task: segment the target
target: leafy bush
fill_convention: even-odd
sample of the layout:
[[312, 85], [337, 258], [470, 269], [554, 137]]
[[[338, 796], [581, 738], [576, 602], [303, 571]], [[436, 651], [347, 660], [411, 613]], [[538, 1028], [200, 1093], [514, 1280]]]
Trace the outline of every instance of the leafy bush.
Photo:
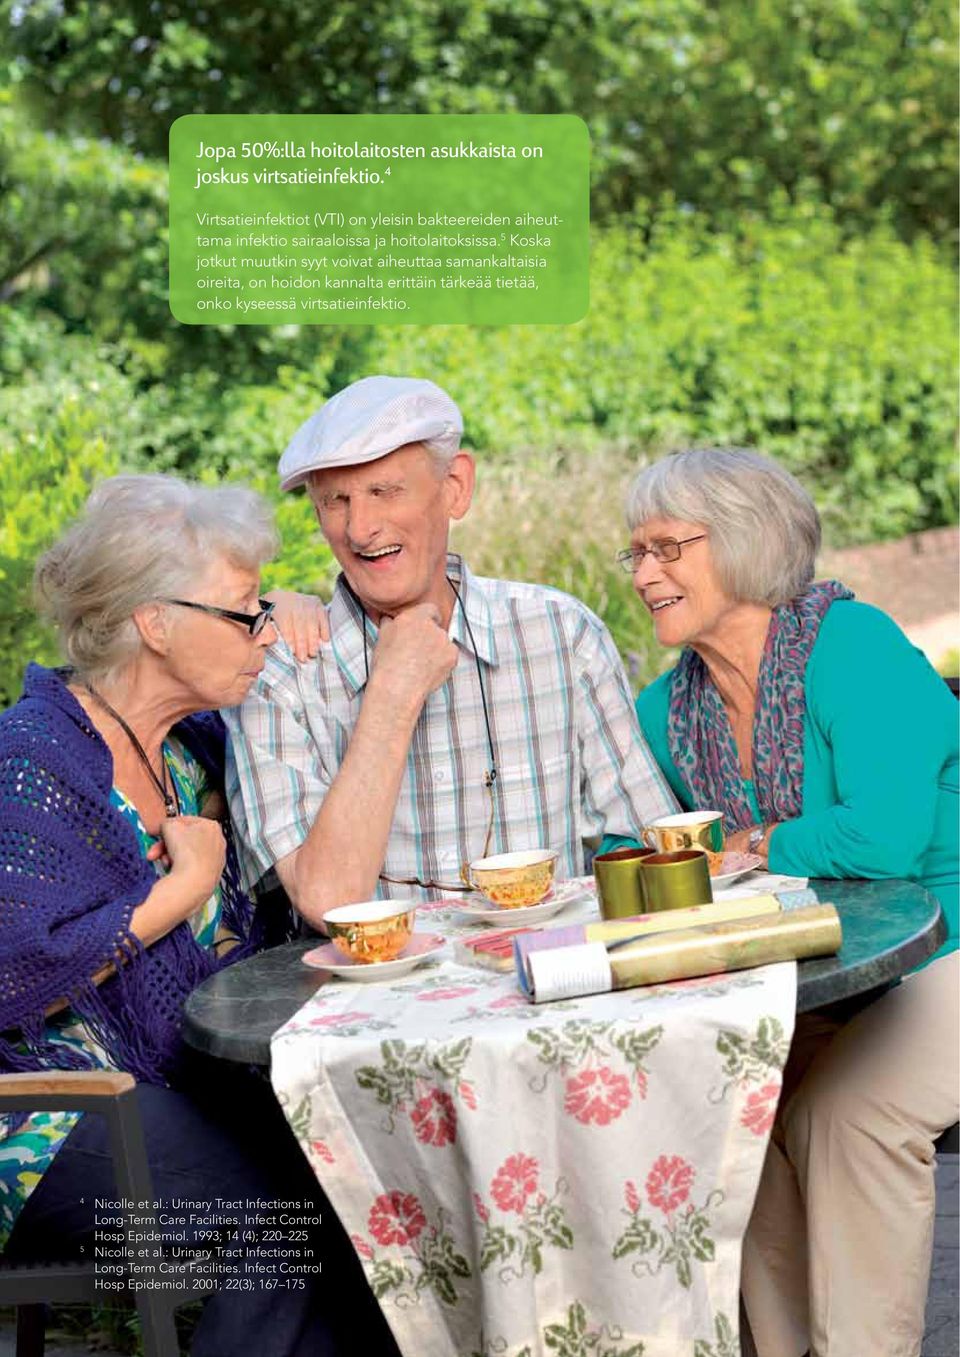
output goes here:
[[21, 387], [14, 391], [0, 389], [0, 705], [6, 705], [18, 696], [24, 669], [30, 660], [56, 663], [57, 649], [53, 636], [37, 616], [32, 597], [32, 577], [36, 559], [79, 511], [96, 479], [116, 473], [119, 453], [110, 435], [106, 400], [98, 404], [85, 400], [83, 390], [63, 382], [56, 388]]
[[633, 590], [631, 577], [615, 562], [616, 551], [627, 544], [622, 496], [637, 461], [621, 449], [606, 446], [587, 453], [549, 455], [523, 460], [480, 457], [475, 500], [466, 518], [453, 529], [452, 546], [463, 554], [475, 574], [537, 582], [558, 587], [581, 599], [606, 622], [636, 688], [640, 687], [675, 658], [657, 645], [648, 615]]
[[77, 0], [71, 5], [0, 0], [0, 31], [11, 54], [10, 69], [49, 126], [111, 139], [149, 156], [165, 157], [168, 125], [180, 114], [276, 112], [278, 89], [289, 113], [571, 112], [587, 120], [594, 142], [594, 211], [602, 218], [669, 196], [720, 223], [765, 210], [776, 195], [830, 204], [853, 232], [887, 216], [908, 237], [920, 230], [946, 237], [956, 228], [956, 7], [945, 0], [791, 0], [790, 4], [672, 0], [442, 0], [339, 0], [320, 14], [296, 0], [272, 0], [272, 5], [144, 4], [139, 0]]
[[382, 328], [375, 337], [366, 370], [426, 374], [449, 388], [463, 407], [469, 442], [516, 456], [532, 450], [619, 443], [638, 454], [698, 442], [745, 444], [767, 450], [800, 476], [819, 500], [830, 537], [836, 543], [867, 541], [951, 522], [956, 516], [956, 322], [952, 271], [926, 241], [907, 246], [882, 229], [844, 245], [837, 226], [820, 211], [782, 211], [776, 222], [750, 224], [738, 236], [710, 233], [684, 214], [597, 231], [593, 246], [590, 313], [578, 326], [481, 329], [472, 327]]

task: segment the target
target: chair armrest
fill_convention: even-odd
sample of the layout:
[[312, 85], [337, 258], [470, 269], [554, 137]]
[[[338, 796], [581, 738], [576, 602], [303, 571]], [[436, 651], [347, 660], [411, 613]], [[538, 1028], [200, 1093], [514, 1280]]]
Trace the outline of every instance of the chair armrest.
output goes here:
[[139, 1210], [149, 1215], [148, 1205], [152, 1200], [152, 1185], [137, 1097], [137, 1083], [130, 1073], [107, 1070], [72, 1071], [45, 1070], [39, 1071], [0, 1074], [0, 1112], [75, 1111], [100, 1113], [108, 1126], [117, 1194], [130, 1203], [137, 1202]]
[[135, 1086], [135, 1081], [129, 1073], [106, 1070], [76, 1071], [46, 1070], [4, 1074], [0, 1076], [0, 1096], [7, 1091], [26, 1094], [53, 1094], [83, 1092], [103, 1096], [114, 1096]]
[[106, 1099], [116, 1099], [135, 1090], [135, 1081], [129, 1073], [104, 1070], [76, 1071], [46, 1070], [0, 1074], [0, 1111], [94, 1110]]

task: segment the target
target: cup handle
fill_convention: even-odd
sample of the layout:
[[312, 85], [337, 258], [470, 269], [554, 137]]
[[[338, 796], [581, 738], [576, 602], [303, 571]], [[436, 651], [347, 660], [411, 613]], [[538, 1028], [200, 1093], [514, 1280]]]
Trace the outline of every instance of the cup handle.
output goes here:
[[463, 861], [460, 866], [460, 877], [466, 889], [476, 891], [478, 887], [473, 879], [469, 864]]
[[655, 831], [651, 829], [645, 828], [641, 830], [641, 840], [646, 847], [652, 849], [656, 849], [657, 845]]

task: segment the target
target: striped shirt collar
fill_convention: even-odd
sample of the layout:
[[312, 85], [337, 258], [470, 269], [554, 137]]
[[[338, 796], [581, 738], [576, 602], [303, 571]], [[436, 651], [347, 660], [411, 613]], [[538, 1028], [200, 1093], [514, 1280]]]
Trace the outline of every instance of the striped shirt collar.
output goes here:
[[[338, 577], [330, 608], [331, 641], [335, 657], [346, 687], [355, 697], [364, 687], [366, 680], [363, 629], [366, 628], [368, 657], [376, 644], [379, 629], [364, 613], [341, 573]], [[489, 599], [474, 585], [474, 577], [460, 555], [452, 552], [447, 555], [447, 573], [457, 586], [464, 608], [454, 606], [448, 631], [450, 638], [469, 654], [474, 653], [464, 613], [472, 631], [479, 660], [496, 667], [499, 662]]]

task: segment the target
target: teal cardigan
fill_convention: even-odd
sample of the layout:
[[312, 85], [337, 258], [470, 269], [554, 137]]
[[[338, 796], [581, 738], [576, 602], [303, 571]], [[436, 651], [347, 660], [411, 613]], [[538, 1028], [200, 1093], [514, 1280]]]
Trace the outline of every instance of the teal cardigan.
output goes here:
[[[770, 870], [799, 876], [901, 878], [918, 881], [939, 898], [949, 925], [949, 936], [938, 956], [958, 947], [958, 704], [939, 675], [884, 612], [854, 601], [837, 601], [827, 611], [806, 669], [803, 796], [801, 817], [781, 824], [768, 841]], [[638, 718], [653, 754], [684, 808], [693, 809], [691, 796], [671, 757], [667, 742], [667, 719], [673, 669], [645, 689], [636, 700]]]

